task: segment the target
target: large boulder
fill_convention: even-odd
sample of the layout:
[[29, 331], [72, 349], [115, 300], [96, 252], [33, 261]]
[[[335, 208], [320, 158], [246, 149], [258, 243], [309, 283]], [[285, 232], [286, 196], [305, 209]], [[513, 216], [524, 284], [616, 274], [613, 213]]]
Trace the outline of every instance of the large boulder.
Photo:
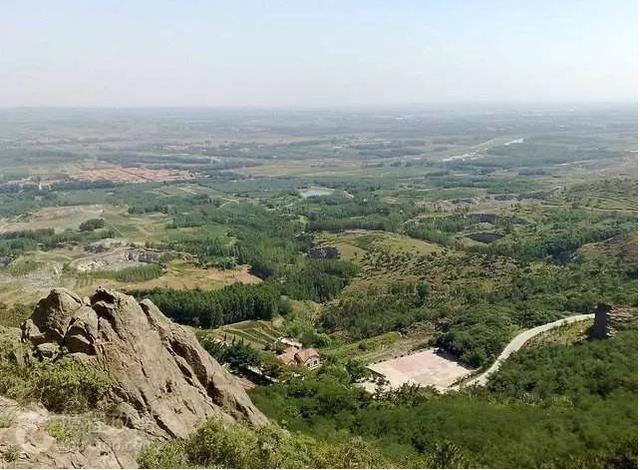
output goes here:
[[115, 384], [100, 406], [102, 410], [124, 422], [127, 426], [157, 437], [185, 437], [204, 419], [215, 416], [231, 421], [244, 420], [257, 425], [266, 423], [267, 419], [253, 404], [236, 379], [215, 361], [199, 344], [193, 333], [171, 321], [148, 299], [139, 303], [132, 297], [112, 290], [99, 289], [89, 298], [82, 298], [64, 289], [55, 289], [38, 303], [31, 318], [22, 325], [22, 340], [31, 344], [36, 355], [55, 358], [62, 355], [71, 356], [89, 366], [105, 371]]

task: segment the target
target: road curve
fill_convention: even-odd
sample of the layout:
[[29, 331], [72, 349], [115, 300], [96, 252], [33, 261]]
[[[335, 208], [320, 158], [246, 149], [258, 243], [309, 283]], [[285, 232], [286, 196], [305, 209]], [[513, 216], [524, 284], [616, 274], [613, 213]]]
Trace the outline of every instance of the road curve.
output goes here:
[[522, 348], [526, 342], [535, 336], [543, 332], [565, 325], [594, 318], [594, 314], [582, 314], [568, 317], [530, 329], [521, 333], [512, 340], [505, 348], [490, 368], [480, 375], [462, 385], [464, 387], [474, 385], [485, 386], [490, 375], [497, 371], [505, 360], [512, 354]]

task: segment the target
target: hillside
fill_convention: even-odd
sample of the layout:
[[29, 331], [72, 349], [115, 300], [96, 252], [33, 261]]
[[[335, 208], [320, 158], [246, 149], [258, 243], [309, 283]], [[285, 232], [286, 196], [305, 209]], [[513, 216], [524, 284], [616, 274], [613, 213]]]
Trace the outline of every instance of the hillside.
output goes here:
[[[212, 466], [617, 467], [636, 464], [635, 364], [634, 328], [626, 328], [601, 341], [588, 340], [582, 322], [535, 336], [504, 362], [496, 375], [484, 375], [508, 346], [567, 318], [589, 318], [600, 305], [637, 317], [637, 119], [635, 108], [590, 106], [538, 108], [523, 105], [515, 109], [431, 109], [424, 107], [377, 110], [150, 110], [146, 111], [70, 110], [0, 111], [0, 326], [7, 327], [0, 362], [0, 393], [18, 416], [32, 416], [28, 436], [57, 439], [76, 459], [48, 461], [52, 465], [106, 465], [116, 457], [108, 450], [103, 460], [92, 460], [122, 423], [137, 447], [125, 457], [128, 466]], [[4, 459], [34, 465], [39, 441], [22, 453], [3, 448]], [[80, 439], [88, 425], [99, 442]], [[478, 376], [485, 387], [461, 387]]]
[[[0, 367], [0, 393], [14, 400], [3, 400], [2, 415], [3, 441], [1, 445], [3, 458], [11, 457], [11, 463], [30, 466], [49, 465], [60, 466], [83, 465], [132, 466], [143, 446], [154, 440], [188, 436], [199, 423], [214, 417], [228, 422], [241, 421], [257, 425], [267, 424], [267, 419], [254, 406], [237, 381], [200, 346], [193, 333], [171, 322], [148, 299], [139, 303], [132, 297], [114, 291], [99, 289], [90, 297], [83, 298], [63, 289], [54, 289], [47, 297], [39, 301], [30, 317], [22, 324], [21, 331], [9, 328], [3, 336]], [[60, 457], [66, 440], [80, 439], [76, 444], [78, 455]], [[115, 447], [106, 457], [97, 459], [94, 454], [104, 445]], [[79, 435], [78, 425], [92, 429], [93, 437]], [[50, 442], [52, 450], [31, 442]], [[124, 439], [131, 440], [124, 450]]]

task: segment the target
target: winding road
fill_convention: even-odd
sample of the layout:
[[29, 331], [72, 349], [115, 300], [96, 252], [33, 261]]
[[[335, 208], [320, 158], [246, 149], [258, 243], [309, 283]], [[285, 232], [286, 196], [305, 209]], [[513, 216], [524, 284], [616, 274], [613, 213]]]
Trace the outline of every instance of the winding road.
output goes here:
[[490, 368], [480, 375], [462, 385], [464, 387], [474, 385], [484, 386], [487, 383], [489, 376], [498, 370], [502, 364], [509, 356], [523, 347], [527, 341], [541, 333], [561, 326], [581, 321], [589, 320], [594, 318], [595, 314], [582, 314], [568, 317], [530, 329], [521, 333], [512, 340], [505, 348]]

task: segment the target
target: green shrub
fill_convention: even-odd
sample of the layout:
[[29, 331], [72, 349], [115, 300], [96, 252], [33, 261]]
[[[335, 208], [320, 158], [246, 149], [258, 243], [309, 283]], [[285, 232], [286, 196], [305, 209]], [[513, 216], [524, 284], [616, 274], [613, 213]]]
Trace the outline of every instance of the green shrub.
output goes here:
[[54, 418], [47, 422], [44, 429], [60, 443], [72, 447], [81, 448], [91, 443], [94, 437], [94, 427], [90, 418], [86, 416], [66, 416], [58, 418]]
[[19, 327], [23, 321], [30, 317], [34, 307], [24, 304], [16, 304], [10, 307], [0, 303], [0, 326], [13, 327]]
[[64, 359], [56, 362], [45, 361], [36, 363], [32, 368], [33, 377], [38, 391], [40, 400], [45, 407], [55, 412], [74, 411], [83, 411], [91, 409], [108, 390], [111, 384], [109, 377], [104, 373], [93, 368], [87, 367], [74, 360]]
[[115, 280], [119, 282], [126, 282], [130, 283], [135, 282], [143, 282], [161, 277], [165, 273], [165, 269], [161, 266], [157, 264], [145, 264], [140, 266], [133, 266], [114, 271], [94, 271], [89, 273], [90, 277]]
[[146, 447], [138, 459], [138, 463], [141, 468], [189, 468], [190, 466], [186, 460], [184, 449], [185, 444], [185, 440], [175, 440], [168, 442], [160, 442], [154, 443]]
[[187, 439], [152, 445], [146, 448], [137, 461], [142, 468], [195, 467], [218, 468], [370, 468], [390, 466], [390, 462], [383, 458], [377, 450], [361, 438], [349, 438], [336, 441], [317, 441], [311, 437], [296, 433], [292, 434], [275, 426], [267, 426], [256, 428], [240, 423], [228, 424], [216, 419], [208, 421]]
[[1, 454], [2, 460], [9, 463], [15, 462], [20, 456], [21, 451], [19, 446], [14, 444], [10, 444], [4, 449]]
[[87, 220], [83, 222], [79, 225], [79, 230], [83, 232], [89, 231], [93, 231], [97, 229], [105, 227], [105, 220], [101, 218], [93, 218]]
[[111, 385], [111, 381], [105, 373], [82, 364], [72, 359], [38, 361], [25, 355], [22, 350], [23, 346], [4, 342], [0, 347], [0, 394], [24, 403], [37, 401], [41, 403], [48, 409], [55, 412], [80, 412], [92, 409], [95, 405], [107, 392]]

